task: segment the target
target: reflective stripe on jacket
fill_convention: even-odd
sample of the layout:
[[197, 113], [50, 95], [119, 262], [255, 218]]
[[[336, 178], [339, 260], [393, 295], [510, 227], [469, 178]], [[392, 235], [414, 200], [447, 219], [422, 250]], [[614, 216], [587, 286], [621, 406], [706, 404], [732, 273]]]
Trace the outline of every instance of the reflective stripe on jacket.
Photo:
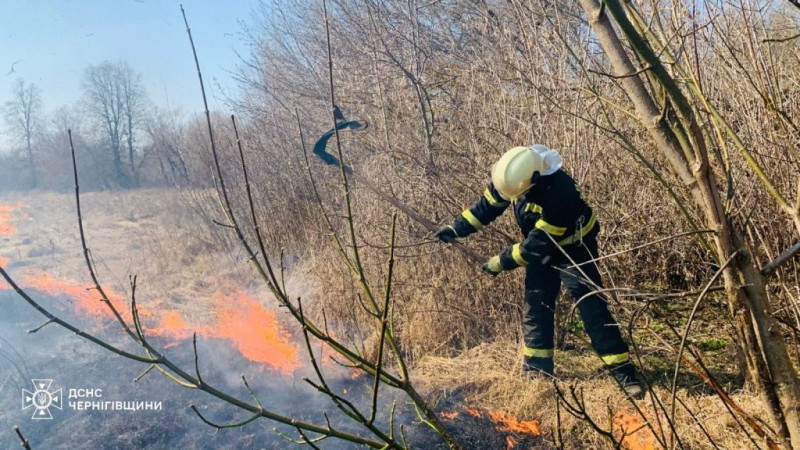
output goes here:
[[591, 208], [586, 202], [576, 182], [564, 170], [559, 170], [554, 174], [540, 178], [536, 184], [513, 202], [503, 199], [491, 183], [486, 189], [483, 196], [471, 207], [463, 212], [453, 225], [459, 237], [464, 237], [479, 230], [493, 221], [504, 212], [509, 205], [513, 206], [516, 220], [525, 238], [522, 242], [506, 247], [500, 254], [502, 266], [506, 271], [536, 261], [546, 263], [557, 244], [563, 246], [577, 243], [590, 234], [596, 234], [600, 226]]

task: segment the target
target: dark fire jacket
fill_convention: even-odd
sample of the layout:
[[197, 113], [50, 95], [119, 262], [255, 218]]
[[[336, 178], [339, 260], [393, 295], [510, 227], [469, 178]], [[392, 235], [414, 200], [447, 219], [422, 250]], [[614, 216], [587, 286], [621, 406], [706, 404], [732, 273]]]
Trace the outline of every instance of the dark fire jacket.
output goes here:
[[458, 237], [465, 237], [479, 230], [496, 219], [511, 205], [524, 237], [524, 241], [505, 248], [500, 254], [501, 265], [505, 271], [536, 261], [546, 265], [553, 251], [558, 251], [556, 244], [563, 246], [579, 243], [583, 238], [595, 237], [600, 227], [591, 208], [586, 202], [575, 180], [561, 169], [553, 174], [541, 177], [535, 185], [514, 201], [504, 200], [490, 182], [483, 195], [477, 202], [458, 217], [453, 226]]

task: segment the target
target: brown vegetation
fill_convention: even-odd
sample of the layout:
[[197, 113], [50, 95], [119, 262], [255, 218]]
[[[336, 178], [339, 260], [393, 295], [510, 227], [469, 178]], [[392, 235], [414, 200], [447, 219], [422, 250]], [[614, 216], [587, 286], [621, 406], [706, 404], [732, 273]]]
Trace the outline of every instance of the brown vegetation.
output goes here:
[[[649, 399], [637, 404], [648, 423], [645, 435], [625, 436], [638, 421], [610, 380], [602, 374], [568, 302], [560, 303], [557, 362], [562, 391], [546, 381], [521, 379], [518, 343], [522, 295], [520, 273], [490, 279], [459, 252], [435, 242], [426, 228], [399, 214], [392, 289], [393, 330], [405, 358], [435, 404], [458, 401], [538, 419], [550, 443], [578, 449], [607, 442], [636, 449], [635, 441], [688, 448], [790, 445], [785, 421], [792, 387], [772, 398], [757, 395], [779, 375], [763, 356], [765, 322], [772, 339], [785, 345], [790, 369], [800, 358], [800, 265], [789, 259], [759, 290], [752, 287], [758, 269], [796, 242], [800, 228], [800, 94], [798, 48], [798, 11], [785, 3], [743, 1], [736, 6], [715, 2], [674, 2], [671, 8], [658, 8], [656, 2], [620, 3], [609, 32], [617, 30], [624, 15], [663, 65], [661, 75], [624, 29], [617, 50], [636, 64], [625, 72], [593, 31], [603, 11], [594, 1], [558, 6], [542, 1], [355, 2], [332, 0], [330, 21], [337, 99], [352, 118], [369, 120], [368, 131], [342, 135], [346, 161], [357, 173], [432, 221], [446, 224], [482, 193], [490, 164], [509, 147], [540, 141], [562, 152], [569, 172], [581, 183], [602, 224], [601, 249], [608, 257], [600, 262], [613, 309], [654, 388]], [[359, 285], [343, 262], [320, 212], [326, 212], [339, 236], [349, 233], [338, 170], [310, 157], [308, 168], [299, 139], [322, 134], [330, 122], [324, 23], [320, 6], [277, 1], [251, 27], [255, 52], [240, 76], [247, 93], [237, 100], [249, 174], [268, 254], [277, 255], [289, 248], [325, 285], [308, 316], [319, 319], [323, 314], [334, 333], [370, 358], [377, 356], [380, 333], [362, 306]], [[214, 182], [201, 125], [175, 125], [163, 117], [150, 127], [152, 177], [179, 187], [210, 187]], [[357, 182], [350, 192], [360, 256], [369, 279], [385, 279], [391, 206]], [[232, 132], [226, 120], [214, 120], [221, 145], [221, 167], [235, 210], [248, 210]], [[521, 237], [508, 216], [467, 243], [486, 256]], [[760, 295], [766, 303], [764, 321], [750, 320], [752, 304], [742, 299]], [[307, 172], [312, 174], [324, 201], [318, 203]], [[650, 104], [631, 104], [635, 92], [650, 99]], [[726, 272], [718, 285], [707, 285], [717, 271]], [[674, 371], [684, 336], [681, 371]], [[582, 408], [572, 415], [562, 401]]]
[[[333, 29], [338, 97], [353, 118], [369, 119], [373, 131], [348, 136], [346, 160], [361, 174], [425, 216], [445, 224], [479, 195], [487, 180], [486, 169], [508, 146], [539, 141], [563, 152], [569, 171], [584, 184], [604, 223], [604, 251], [611, 254], [665, 237], [708, 227], [738, 236], [736, 243], [714, 247], [705, 233], [678, 238], [603, 260], [617, 315], [638, 342], [646, 372], [674, 366], [674, 356], [661, 339], [678, 349], [684, 327], [689, 330], [689, 347], [721, 339], [724, 353], [735, 354], [747, 327], [765, 328], [764, 322], [747, 326], [740, 299], [731, 311], [716, 293], [701, 301], [691, 329], [685, 327], [691, 302], [733, 251], [746, 252], [750, 266], [759, 268], [796, 241], [797, 195], [797, 104], [786, 100], [797, 95], [795, 41], [777, 41], [796, 27], [796, 12], [783, 5], [735, 7], [707, 3], [701, 13], [688, 4], [661, 11], [645, 6], [640, 12], [653, 31], [647, 37], [693, 104], [689, 106], [707, 132], [687, 136], [690, 125], [678, 97], [667, 98], [660, 81], [646, 71], [623, 75], [605, 59], [588, 26], [590, 21], [577, 6], [552, 7], [544, 2], [512, 2], [503, 6], [478, 3], [452, 3], [356, 6], [337, 1]], [[424, 228], [410, 220], [400, 224], [398, 263], [395, 278], [396, 326], [408, 357], [420, 361], [432, 355], [454, 356], [483, 342], [517, 338], [520, 293], [519, 276], [487, 281], [461, 254], [432, 242]], [[324, 50], [317, 42], [322, 22], [315, 7], [288, 9], [265, 25], [257, 58], [246, 77], [255, 87], [243, 104], [261, 124], [258, 136], [289, 122], [292, 112], [283, 105], [302, 105], [307, 116], [315, 101], [324, 112]], [[325, 251], [326, 235], [309, 236], [306, 228], [298, 239], [314, 249], [308, 253], [322, 279], [332, 280], [328, 290], [330, 314], [343, 323], [358, 323], [358, 301], [342, 305], [342, 299], [354, 298], [351, 283]], [[790, 357], [797, 363], [797, 271], [791, 262], [765, 291], [775, 315], [764, 319], [783, 329], [778, 338], [790, 342]], [[388, 206], [367, 189], [355, 190], [355, 208], [362, 245], [372, 246], [368, 267], [379, 267]], [[713, 194], [692, 193], [693, 173], [676, 162], [685, 156], [690, 163], [698, 146], [708, 149], [711, 190], [720, 189], [724, 204], [706, 220], [703, 209]], [[617, 87], [631, 77], [640, 77], [655, 98], [654, 111], [631, 111], [625, 91]], [[508, 220], [469, 242], [488, 256], [518, 233]], [[679, 150], [674, 156], [656, 147], [645, 132], [659, 114], [666, 118], [663, 144]], [[279, 185], [302, 179], [302, 164], [294, 166], [281, 150]], [[340, 212], [337, 191], [331, 188], [321, 208]], [[576, 324], [565, 307], [560, 330], [566, 336]], [[759, 352], [752, 330], [742, 351], [751, 356]], [[766, 372], [762, 362], [750, 362], [755, 384]], [[355, 342], [371, 342], [368, 330], [349, 330]], [[321, 183], [332, 176], [331, 168], [313, 166]], [[267, 152], [279, 150], [285, 136], [273, 134]], [[784, 413], [792, 412], [791, 387], [786, 387]], [[738, 275], [726, 275], [728, 288], [739, 291]], [[728, 366], [729, 374], [744, 376], [743, 366]], [[702, 336], [695, 331], [713, 324], [715, 332]], [[729, 311], [735, 312], [740, 332], [729, 321]], [[285, 148], [291, 151], [297, 138], [290, 136]], [[624, 4], [634, 22], [636, 9]], [[312, 114], [306, 122], [326, 123]], [[474, 374], [476, 369], [465, 364], [464, 372]]]

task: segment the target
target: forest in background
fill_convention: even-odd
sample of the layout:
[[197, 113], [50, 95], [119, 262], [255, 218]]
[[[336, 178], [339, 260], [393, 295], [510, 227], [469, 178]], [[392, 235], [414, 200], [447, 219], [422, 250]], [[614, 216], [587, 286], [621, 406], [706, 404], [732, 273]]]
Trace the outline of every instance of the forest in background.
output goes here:
[[[659, 122], [669, 125], [686, 154], [703, 145], [707, 150], [710, 177], [719, 191], [726, 222], [740, 240], [736, 247], [759, 269], [797, 242], [800, 230], [799, 71], [800, 10], [790, 2], [622, 2], [623, 9], [689, 103], [683, 106], [618, 20], [614, 22], [627, 54], [637, 63], [635, 72], [620, 75], [586, 11], [588, 2], [507, 1], [328, 2], [335, 96], [349, 119], [368, 120], [368, 130], [342, 136], [345, 160], [359, 174], [434, 222], [446, 225], [480, 195], [488, 180], [488, 168], [507, 148], [540, 142], [562, 152], [566, 170], [582, 185], [602, 224], [601, 249], [609, 257], [600, 262], [612, 308], [637, 350], [644, 373], [669, 397], [677, 349], [684, 331], [693, 354], [731, 391], [757, 395], [759, 387], [740, 329], [748, 311], [731, 308], [721, 279], [695, 307], [698, 295], [726, 263], [703, 230], [710, 228], [703, 207], [650, 130]], [[349, 222], [341, 218], [345, 207], [338, 171], [307, 155], [323, 201], [317, 201], [300, 141], [301, 129], [307, 145], [329, 128], [331, 111], [324, 20], [321, 5], [278, 1], [249, 31], [255, 50], [238, 73], [243, 92], [229, 104], [239, 123], [257, 213], [269, 253], [289, 249], [312, 268], [327, 287], [309, 315], [325, 315], [330, 326], [368, 355], [376, 354], [379, 334], [359, 304], [359, 289], [331, 241], [321, 210], [328, 213], [334, 229], [344, 236]], [[428, 230], [399, 213], [392, 290], [394, 332], [411, 367], [432, 380], [434, 399], [456, 389], [466, 396], [510, 404], [519, 413], [544, 416], [553, 406], [520, 400], [512, 375], [519, 370], [522, 277], [517, 273], [490, 279], [459, 253], [434, 242]], [[182, 121], [166, 113], [124, 121], [127, 101], [120, 101], [119, 129], [66, 118], [17, 155], [3, 155], [1, 187], [67, 190], [73, 182], [65, 168], [69, 150], [63, 128], [76, 130], [79, 165], [89, 190], [165, 186], [188, 190], [215, 186], [215, 176], [201, 119]], [[393, 208], [356, 181], [352, 186], [352, 210], [365, 271], [370, 278], [384, 279]], [[800, 268], [795, 258], [764, 281], [773, 333], [785, 343], [787, 356], [796, 369], [800, 355]], [[584, 334], [567, 301], [561, 301], [558, 332], [558, 373], [589, 391], [599, 384]], [[224, 176], [232, 186], [242, 186], [235, 138], [227, 114], [213, 113]], [[521, 236], [508, 216], [468, 241], [468, 245], [488, 257]], [[698, 413], [682, 418], [687, 449], [722, 440]], [[631, 101], [625, 82], [639, 78], [658, 106], [657, 117], [642, 117]], [[708, 401], [712, 391], [684, 366], [678, 389], [684, 400]], [[598, 436], [575, 420], [569, 435], [573, 446], [586, 445]], [[774, 437], [782, 432], [767, 412], [756, 410]], [[754, 430], [733, 426], [727, 448]], [[233, 188], [233, 209], [248, 208], [242, 189]], [[693, 136], [686, 110], [703, 131]], [[602, 411], [605, 389], [596, 396], [595, 411]], [[668, 237], [674, 237], [638, 250], [630, 249]], [[496, 379], [475, 373], [501, 371]]]

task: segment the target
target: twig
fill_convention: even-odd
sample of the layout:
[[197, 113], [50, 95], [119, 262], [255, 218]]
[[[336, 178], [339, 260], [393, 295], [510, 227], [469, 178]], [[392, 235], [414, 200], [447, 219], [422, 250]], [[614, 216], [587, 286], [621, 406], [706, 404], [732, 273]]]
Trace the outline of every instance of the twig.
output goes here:
[[263, 412], [263, 406], [258, 397], [250, 386], [246, 379], [245, 375], [240, 376], [242, 377], [243, 382], [249, 393], [259, 407]]
[[573, 384], [569, 386], [570, 394], [574, 403], [570, 403], [561, 389], [558, 384], [554, 382], [554, 386], [558, 397], [562, 402], [568, 412], [576, 418], [585, 422], [593, 429], [602, 436], [609, 440], [609, 441], [614, 448], [619, 448], [621, 441], [617, 441], [614, 437], [612, 431], [601, 428], [586, 411], [585, 401], [582, 388], [580, 391], [580, 395], [576, 392], [576, 388]]
[[369, 309], [369, 308], [363, 300], [361, 295], [356, 293], [356, 297], [362, 309], [368, 314], [376, 318], [376, 319], [380, 319], [381, 315], [379, 311], [373, 311]]
[[27, 450], [31, 450], [30, 442], [26, 439], [24, 437], [19, 426], [15, 425], [13, 428], [20, 440], [20, 444], [23, 448]]
[[[158, 355], [158, 359], [169, 367], [175, 367], [174, 365], [170, 365], [168, 361], [159, 354], [148, 342], [144, 334], [141, 324], [139, 312], [135, 296], [135, 290], [136, 280], [133, 276], [131, 282], [132, 287], [131, 306], [131, 312], [135, 328], [138, 338], [137, 342], [143, 347], [149, 356]], [[189, 380], [188, 376], [180, 378], [163, 367], [158, 364], [153, 364], [155, 368], [169, 379], [181, 386], [190, 389], [199, 387], [199, 381], [183, 381], [181, 378]]]
[[149, 373], [154, 367], [155, 369], [155, 364], [150, 364], [147, 369], [133, 380], [135, 382], [137, 382]]
[[193, 337], [192, 342], [193, 346], [194, 362], [195, 371], [198, 382], [198, 384], [202, 386], [203, 382], [199, 367], [199, 359], [197, 347], [197, 333], [193, 331]]
[[[341, 411], [349, 417], [362, 424], [368, 429], [383, 440], [391, 448], [399, 448], [399, 444], [396, 443], [392, 437], [386, 435], [376, 427], [374, 426], [372, 421], [367, 419], [351, 402], [334, 393], [330, 388], [327, 383], [315, 356], [311, 345], [308, 327], [303, 326], [303, 334], [307, 351], [313, 367], [320, 384], [312, 382], [309, 378], [304, 378], [305, 381], [320, 392], [328, 396]], [[298, 310], [302, 319], [304, 315], [301, 301], [298, 297]], [[376, 380], [380, 380], [380, 369], [376, 369]]]
[[[380, 383], [380, 375], [383, 365], [384, 343], [387, 332], [387, 322], [390, 304], [392, 279], [394, 264], [394, 248], [395, 238], [396, 212], [392, 216], [392, 221], [390, 237], [390, 254], [388, 264], [384, 302], [380, 320], [380, 331], [376, 369], [377, 375], [374, 379], [372, 398], [371, 414], [368, 423], [373, 423], [375, 419], [377, 410], [378, 394]], [[405, 375], [403, 378], [408, 379]]]
[[320, 450], [320, 447], [317, 446], [316, 443], [326, 438], [328, 436], [321, 436], [312, 440], [304, 433], [302, 429], [298, 428], [296, 428], [296, 429], [303, 439], [303, 442], [308, 445], [312, 448], [316, 450]]
[[218, 430], [230, 428], [238, 428], [246, 425], [263, 416], [259, 413], [256, 413], [248, 418], [241, 421], [227, 424], [219, 424], [211, 421], [202, 415], [196, 407], [195, 405], [190, 405], [190, 407], [201, 420], [208, 425]]
[[33, 299], [20, 287], [15, 282], [1, 266], [0, 268], [0, 274], [18, 295], [19, 295], [31, 306], [51, 321], [81, 337], [86, 339], [114, 353], [127, 358], [142, 362], [155, 363], [159, 362], [158, 360], [130, 353], [114, 346], [90, 334], [55, 316]]
[[575, 267], [586, 264], [591, 263], [618, 256], [666, 241], [685, 236], [694, 234], [713, 233], [716, 231], [708, 229], [702, 229], [704, 230], [689, 231], [662, 238], [643, 244], [630, 248], [592, 259], [586, 261], [569, 267]]
[[[702, 361], [699, 355], [693, 350], [692, 346], [685, 347], [697, 363], [690, 361], [686, 356], [682, 356], [682, 361], [686, 364], [708, 385], [713, 389], [722, 402], [731, 416], [748, 439], [753, 443], [754, 447], [759, 448], [754, 438], [747, 431], [741, 422], [739, 416], [743, 419], [758, 436], [766, 441], [767, 446], [772, 450], [778, 450], [778, 446], [765, 430], [761, 427], [755, 419], [741, 408], [727, 393], [717, 381]], [[654, 331], [650, 330], [651, 335], [653, 336], [666, 348], [677, 354], [677, 350], [668, 342]], [[677, 337], [681, 336], [667, 321], [666, 326]]]
[[90, 252], [87, 245], [84, 231], [80, 201], [80, 192], [74, 144], [73, 143], [71, 129], [68, 129], [68, 135], [73, 168], [75, 200], [76, 209], [81, 245], [86, 265], [88, 269], [96, 290], [100, 293], [101, 298], [128, 335], [135, 340], [139, 339], [133, 332], [109, 299], [99, 282], [92, 264], [90, 257]]
[[232, 229], [233, 229], [237, 228], [229, 224], [222, 223], [216, 220], [217, 219], [212, 219], [212, 223], [219, 226]]
[[396, 401], [393, 401], [390, 409], [389, 416], [388, 424], [389, 430], [389, 437], [393, 439], [394, 439], [394, 434], [395, 422], [394, 424], [396, 405]]
[[[337, 126], [336, 102], [333, 72], [333, 61], [330, 28], [330, 19], [327, 7], [327, 0], [322, 0], [323, 14], [326, 42], [331, 113], [339, 164], [341, 169], [342, 185], [347, 216], [346, 216], [353, 256], [352, 265], [356, 269], [358, 281], [365, 295], [375, 310], [379, 312], [379, 307], [365, 276], [357, 241], [352, 205], [347, 166], [343, 157], [343, 153], [339, 130]], [[435, 412], [428, 407], [410, 383], [406, 366], [398, 345], [392, 334], [388, 333], [385, 338], [397, 360], [402, 376], [400, 380], [400, 386], [412, 400], [417, 411], [423, 410], [427, 420], [424, 420], [446, 443], [452, 450], [460, 447], [444, 428]], [[375, 376], [379, 375], [376, 369]]]
[[[438, 244], [441, 242], [437, 239], [428, 239], [420, 241], [414, 242], [407, 244], [401, 244], [395, 245], [394, 249], [400, 249], [417, 247], [432, 244]], [[389, 249], [389, 245], [383, 245], [373, 244], [366, 240], [368, 239], [362, 237], [363, 246], [375, 249]]]
[[[360, 280], [370, 300], [375, 303], [369, 292], [369, 289], [363, 281], [363, 270], [360, 259], [360, 254], [356, 245], [356, 237], [353, 219], [350, 190], [346, 165], [344, 161], [340, 135], [337, 125], [335, 92], [333, 74], [333, 63], [329, 19], [327, 8], [327, 2], [322, 0], [326, 38], [328, 71], [331, 106], [331, 117], [342, 178], [342, 185], [344, 193], [350, 236], [353, 244], [353, 256], [354, 266], [359, 272]], [[374, 304], [375, 309], [377, 310], [377, 304]]]
[[[562, 433], [562, 428], [560, 406], [561, 401], [559, 397], [555, 397], [556, 409], [556, 441], [559, 449], [562, 450], [564, 449], [564, 443]], [[554, 385], [556, 384], [554, 380]]]
[[[664, 427], [661, 422], [661, 416], [659, 411], [664, 412], [664, 418], [672, 431], [677, 434], [674, 421], [669, 416], [663, 403], [659, 397], [653, 390], [651, 381], [645, 376], [644, 372], [640, 371], [639, 375], [645, 383], [653, 408], [652, 410], [655, 416], [658, 426], [658, 431], [654, 428], [649, 420], [636, 402], [629, 398], [629, 402], [648, 426], [652, 432], [654, 437], [663, 448], [667, 448], [666, 437], [664, 434]], [[638, 316], [651, 306], [649, 303], [637, 309], [632, 316], [628, 326], [628, 337], [635, 357], [639, 367], [643, 368], [644, 366], [639, 348], [633, 335], [634, 325], [637, 321]], [[683, 445], [679, 437], [677, 441], [682, 447]]]
[[790, 41], [796, 39], [800, 37], [800, 33], [784, 38], [770, 38], [762, 39], [762, 41], [760, 42], [767, 43], [780, 43]]
[[47, 321], [33, 329], [27, 331], [27, 333], [31, 333], [30, 334], [38, 332], [46, 326], [54, 322], [52, 319], [47, 320]]
[[735, 250], [712, 277], [706, 285], [705, 289], [701, 293], [695, 303], [689, 316], [682, 336], [680, 345], [677, 354], [671, 392], [671, 416], [674, 420], [675, 414], [675, 399], [677, 391], [677, 381], [684, 348], [687, 340], [690, 328], [700, 303], [707, 293], [708, 290], [731, 262], [739, 255], [740, 250]]
[[652, 69], [652, 65], [647, 65], [631, 73], [620, 75], [616, 75], [598, 71], [591, 69], [586, 68], [586, 71], [592, 73], [613, 79], [617, 80], [620, 79], [637, 76], [640, 74]]
[[285, 279], [285, 275], [284, 254], [284, 250], [285, 249], [281, 248], [279, 258], [280, 267], [281, 285], [282, 290], [285, 294], [287, 292], [286, 288]]
[[776, 258], [764, 266], [761, 270], [761, 274], [765, 276], [769, 275], [776, 269], [794, 256], [800, 252], [800, 241], [789, 248]]
[[270, 277], [268, 282], [275, 286], [274, 290], [281, 289], [285, 297], [285, 287], [282, 283], [279, 288], [278, 282], [271, 265], [260, 230], [258, 219], [256, 214], [249, 180], [247, 168], [244, 157], [242, 141], [239, 135], [238, 128], [236, 123], [235, 116], [231, 115], [231, 119], [240, 159], [250, 214], [254, 229], [254, 233], [268, 272]]
[[[642, 297], [647, 298], [649, 302], [655, 302], [660, 300], [675, 299], [698, 295], [703, 290], [695, 290], [691, 291], [664, 294], [660, 293], [637, 292], [630, 294], [626, 294], [624, 293], [618, 295], [621, 297]], [[724, 285], [717, 285], [707, 289], [707, 293], [722, 291], [726, 289]], [[737, 287], [743, 287], [742, 285]]]
[[700, 419], [689, 407], [679, 396], [674, 397], [681, 405], [690, 415], [694, 421], [700, 429], [704, 435], [715, 449], [719, 449], [719, 447], [714, 439], [710, 435]]

